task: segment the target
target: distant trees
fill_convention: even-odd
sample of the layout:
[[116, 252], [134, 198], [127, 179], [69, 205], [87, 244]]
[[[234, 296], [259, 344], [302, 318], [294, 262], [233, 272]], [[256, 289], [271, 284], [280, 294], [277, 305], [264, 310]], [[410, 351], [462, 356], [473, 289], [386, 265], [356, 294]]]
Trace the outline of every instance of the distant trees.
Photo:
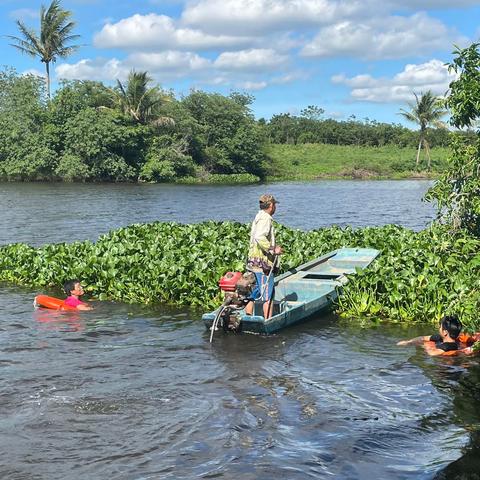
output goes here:
[[443, 123], [440, 119], [447, 113], [443, 107], [442, 100], [437, 97], [429, 90], [419, 96], [414, 92], [415, 103], [409, 103], [410, 111], [403, 109], [398, 113], [409, 121], [418, 124], [420, 128], [419, 137], [419, 141], [416, 160], [416, 164], [418, 169], [421, 148], [423, 144], [427, 157], [429, 170], [431, 167], [430, 148], [427, 139], [427, 129], [430, 125], [439, 128], [445, 127]]
[[57, 57], [65, 58], [74, 52], [80, 46], [76, 45], [68, 45], [68, 43], [79, 38], [79, 35], [73, 35], [72, 31], [75, 26], [74, 22], [70, 20], [72, 13], [61, 8], [59, 0], [53, 0], [48, 9], [42, 5], [40, 11], [40, 30], [38, 33], [34, 30], [28, 27], [18, 19], [16, 22], [21, 35], [20, 37], [10, 35], [9, 38], [15, 42], [12, 45], [23, 53], [33, 57], [39, 57], [42, 63], [45, 63], [48, 99], [51, 97], [50, 84], [50, 64], [55, 62]]
[[[201, 179], [217, 175], [252, 175], [261, 179], [267, 175], [269, 164], [263, 149], [268, 142], [281, 144], [322, 143], [339, 145], [370, 146], [395, 145], [401, 147], [417, 144], [419, 134], [400, 125], [381, 123], [367, 119], [360, 121], [354, 118], [344, 121], [323, 118], [323, 109], [310, 105], [298, 116], [287, 114], [274, 115], [270, 121], [254, 119], [251, 110], [252, 97], [238, 92], [227, 96], [195, 90], [179, 100], [153, 83], [146, 72], [131, 72], [126, 82], [120, 82], [113, 88], [94, 81], [63, 81], [47, 103], [44, 79], [30, 75], [22, 76], [9, 69], [0, 72], [0, 180], [132, 181], [165, 182], [187, 177]], [[428, 128], [429, 144], [446, 146], [449, 142], [448, 130]], [[462, 139], [472, 135], [463, 133]]]
[[254, 119], [250, 107], [252, 98], [235, 92], [227, 97], [219, 94], [200, 91], [193, 91], [181, 101], [182, 105], [188, 112], [194, 121], [191, 126], [196, 141], [205, 147], [195, 153], [194, 157], [197, 161], [208, 172], [221, 174], [244, 173], [251, 173], [260, 177], [264, 176], [266, 172], [264, 162], [265, 158], [262, 148], [264, 142], [261, 131]]
[[46, 128], [48, 114], [45, 105], [45, 84], [43, 80], [32, 75], [17, 76], [13, 70], [0, 71], [0, 178], [16, 180], [41, 180], [48, 179], [54, 167], [56, 159], [56, 152], [51, 146]]
[[[418, 134], [400, 124], [391, 124], [379, 122], [367, 118], [361, 121], [351, 117], [346, 121], [340, 121], [329, 118], [323, 119], [321, 115], [309, 115], [314, 112], [302, 110], [301, 115], [297, 116], [289, 114], [278, 114], [273, 116], [270, 121], [260, 119], [258, 123], [262, 128], [266, 137], [271, 143], [286, 144], [321, 143], [339, 145], [374, 146], [395, 145], [399, 147], [418, 146]], [[447, 146], [449, 142], [449, 133], [447, 129], [427, 127], [426, 131], [429, 141], [429, 146]]]

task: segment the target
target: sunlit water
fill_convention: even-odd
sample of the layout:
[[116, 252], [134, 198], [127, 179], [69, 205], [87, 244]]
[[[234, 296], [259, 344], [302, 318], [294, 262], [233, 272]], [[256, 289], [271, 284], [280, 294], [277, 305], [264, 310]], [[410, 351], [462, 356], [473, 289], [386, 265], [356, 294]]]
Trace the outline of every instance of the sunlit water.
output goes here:
[[[276, 478], [403, 479], [454, 478], [463, 471], [477, 471], [480, 369], [477, 360], [428, 358], [420, 349], [394, 347], [397, 339], [428, 333], [425, 327], [404, 328], [393, 325], [363, 330], [334, 316], [318, 318], [271, 336], [217, 334], [212, 345], [199, 318], [202, 312], [164, 307], [150, 308], [105, 302], [95, 304], [96, 310], [79, 314], [33, 310], [34, 290], [0, 284], [0, 478], [13, 480], [96, 479], [183, 479], [206, 478], [271, 480]], [[95, 214], [106, 201], [89, 194], [90, 210], [80, 201], [84, 213], [93, 212], [84, 224], [74, 222], [77, 213], [71, 212], [65, 229], [49, 228], [37, 218], [20, 228], [9, 209], [0, 211], [0, 222], [8, 220], [10, 227], [0, 233], [9, 242], [17, 233], [30, 243], [92, 237], [116, 224], [130, 223], [128, 199], [99, 218]], [[42, 202], [45, 217], [62, 221], [65, 202]], [[17, 199], [13, 203], [19, 218], [30, 218]], [[197, 202], [184, 207], [189, 216], [200, 208]], [[44, 193], [49, 190], [43, 185], [32, 187]], [[291, 200], [282, 199], [286, 211]], [[414, 222], [410, 217], [396, 223]], [[304, 198], [298, 193], [287, 198]]]

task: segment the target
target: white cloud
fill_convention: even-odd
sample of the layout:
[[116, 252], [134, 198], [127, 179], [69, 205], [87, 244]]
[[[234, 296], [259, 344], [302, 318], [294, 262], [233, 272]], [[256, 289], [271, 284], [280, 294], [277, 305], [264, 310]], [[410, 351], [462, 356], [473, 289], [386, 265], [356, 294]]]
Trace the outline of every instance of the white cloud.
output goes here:
[[179, 50], [206, 50], [220, 48], [241, 48], [255, 44], [255, 39], [246, 37], [239, 37], [228, 35], [213, 35], [205, 34], [200, 30], [180, 27], [173, 19], [167, 16], [152, 13], [147, 15], [136, 14], [116, 23], [107, 23], [94, 38], [94, 45], [99, 48], [121, 48], [129, 50], [141, 49], [156, 50], [166, 49]]
[[235, 52], [225, 52], [219, 55], [213, 64], [219, 69], [229, 71], [239, 71], [258, 72], [271, 71], [286, 65], [289, 56], [277, 53], [274, 49], [252, 49]]
[[240, 83], [239, 82], [238, 87], [248, 90], [260, 90], [266, 88], [269, 84], [265, 81], [256, 82], [246, 81], [247, 82]]
[[337, 75], [331, 78], [333, 83], [346, 85], [351, 88], [351, 96], [354, 100], [380, 103], [387, 102], [400, 102], [411, 101], [413, 97], [413, 92], [419, 93], [431, 90], [435, 95], [444, 96], [448, 88], [449, 83], [455, 79], [455, 74], [448, 72], [448, 69], [442, 61], [434, 59], [422, 64], [410, 64], [406, 65], [403, 71], [390, 78], [375, 78], [369, 75], [360, 75], [350, 78], [343, 75]]
[[94, 60], [88, 59], [83, 59], [74, 64], [70, 64], [66, 63], [58, 65], [55, 69], [56, 74], [58, 78], [70, 80], [84, 80], [107, 81], [113, 81], [116, 79], [124, 80], [128, 75], [130, 68], [126, 66], [123, 62], [115, 58], [110, 59], [98, 58]]
[[124, 79], [128, 76], [128, 72], [132, 69], [143, 71], [148, 71], [152, 76], [157, 77], [161, 80], [179, 78], [188, 75], [198, 75], [206, 72], [211, 66], [211, 61], [193, 53], [188, 52], [168, 51], [158, 53], [134, 53], [130, 55], [124, 60], [99, 58], [95, 60], [88, 59], [84, 59], [74, 64], [62, 64], [56, 67], [56, 73], [61, 78], [69, 79], [111, 81], [118, 79]]
[[33, 19], [37, 19], [40, 17], [39, 12], [39, 10], [37, 10], [26, 8], [22, 8], [10, 12], [9, 17], [14, 19], [17, 20], [25, 21]]
[[195, 26], [205, 31], [218, 34], [223, 33], [241, 35], [264, 34], [306, 26], [323, 24], [337, 20], [346, 16], [362, 16], [365, 11], [365, 2], [358, 0], [349, 1], [333, 0], [200, 0], [187, 5], [182, 15], [182, 20], [185, 24]]
[[424, 13], [418, 13], [409, 17], [393, 16], [385, 18], [375, 18], [367, 22], [359, 23], [351, 21], [345, 21], [326, 27], [320, 31], [316, 37], [302, 49], [302, 55], [309, 57], [322, 57], [345, 56], [357, 57], [365, 59], [378, 59], [397, 58], [422, 55], [426, 52], [449, 48], [453, 42], [462, 40], [457, 34], [448, 28], [441, 22], [428, 16]]
[[196, 54], [190, 52], [167, 51], [159, 53], [139, 53], [133, 54], [128, 57], [126, 62], [136, 66], [136, 68], [140, 69], [156, 71], [174, 70], [178, 72], [181, 71], [196, 71], [203, 70], [211, 66], [211, 61]]

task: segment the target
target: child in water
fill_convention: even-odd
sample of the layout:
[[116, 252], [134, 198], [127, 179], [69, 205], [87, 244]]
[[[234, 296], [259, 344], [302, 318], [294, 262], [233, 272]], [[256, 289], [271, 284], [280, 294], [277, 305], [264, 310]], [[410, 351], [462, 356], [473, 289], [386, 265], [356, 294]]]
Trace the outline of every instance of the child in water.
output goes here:
[[84, 294], [83, 287], [78, 279], [74, 279], [66, 282], [63, 287], [67, 297], [64, 302], [64, 304], [77, 309], [78, 310], [92, 310], [92, 307], [83, 302], [78, 298]]
[[[400, 341], [396, 344], [400, 346], [409, 345], [423, 345], [427, 353], [432, 356], [441, 355], [446, 352], [460, 349], [458, 339], [462, 328], [462, 324], [456, 315], [446, 315], [440, 320], [439, 333], [429, 336], [422, 336], [407, 340]], [[463, 353], [471, 353], [468, 349], [464, 349]]]

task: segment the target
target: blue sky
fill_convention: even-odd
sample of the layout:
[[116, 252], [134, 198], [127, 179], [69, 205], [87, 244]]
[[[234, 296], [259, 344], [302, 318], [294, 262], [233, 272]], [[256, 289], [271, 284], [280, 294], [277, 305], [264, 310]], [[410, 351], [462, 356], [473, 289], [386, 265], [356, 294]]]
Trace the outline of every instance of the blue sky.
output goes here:
[[[53, 69], [54, 83], [60, 79], [90, 79], [112, 84], [117, 78], [124, 80], [131, 69], [146, 70], [164, 89], [173, 89], [178, 95], [187, 94], [193, 88], [227, 94], [232, 91], [246, 91], [255, 97], [253, 108], [255, 116], [268, 118], [277, 113], [297, 114], [308, 105], [322, 106], [328, 117], [346, 119], [351, 115], [389, 122], [401, 122], [397, 112], [417, 93], [431, 89], [435, 94], [444, 95], [452, 78], [444, 64], [452, 59], [453, 45], [466, 46], [480, 38], [480, 1], [460, 0], [120, 0], [64, 0], [61, 5], [72, 12], [82, 47], [68, 59], [58, 59]], [[43, 64], [16, 51], [4, 35], [17, 35], [15, 20], [20, 19], [29, 26], [38, 27], [40, 2], [29, 0], [0, 0], [0, 44], [3, 64], [15, 67], [19, 73], [33, 71], [43, 75]]]

